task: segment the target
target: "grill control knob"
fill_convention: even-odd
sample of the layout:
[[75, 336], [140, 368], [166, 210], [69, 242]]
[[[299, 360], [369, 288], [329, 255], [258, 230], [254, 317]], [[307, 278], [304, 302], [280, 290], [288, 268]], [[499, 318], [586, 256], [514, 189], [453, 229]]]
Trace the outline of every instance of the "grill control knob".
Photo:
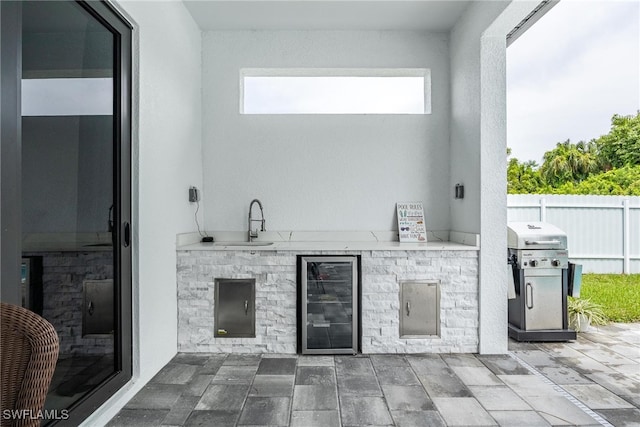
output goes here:
[[559, 265], [561, 264], [560, 261], [558, 259], [554, 259], [551, 261], [551, 265], [555, 267], [561, 266]]
[[538, 261], [536, 260], [530, 260], [529, 265], [532, 267], [536, 267], [538, 265]]

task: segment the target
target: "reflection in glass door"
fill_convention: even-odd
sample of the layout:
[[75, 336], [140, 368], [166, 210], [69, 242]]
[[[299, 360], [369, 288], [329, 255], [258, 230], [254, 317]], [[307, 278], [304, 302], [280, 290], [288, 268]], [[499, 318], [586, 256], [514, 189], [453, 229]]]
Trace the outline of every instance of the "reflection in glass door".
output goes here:
[[[97, 398], [96, 390], [115, 378], [122, 384], [130, 378], [130, 326], [122, 314], [130, 311], [122, 305], [130, 288], [129, 193], [128, 115], [128, 74], [129, 60], [123, 55], [129, 49], [123, 41], [128, 40], [129, 29], [115, 18], [114, 12], [104, 3], [89, 4], [73, 1], [26, 1], [21, 4], [22, 22], [22, 77], [21, 86], [22, 138], [21, 186], [22, 224], [22, 266], [23, 304], [40, 314], [54, 325], [59, 337], [60, 355], [45, 404], [46, 411], [68, 409], [89, 398], [94, 400], [89, 407], [105, 400], [109, 395]], [[91, 410], [75, 419], [81, 421]]]
[[299, 265], [301, 282], [299, 292], [299, 302], [301, 306], [301, 320], [298, 325], [302, 333], [301, 340], [301, 353], [306, 354], [356, 354], [358, 349], [358, 258], [354, 256], [305, 256], [300, 258]]

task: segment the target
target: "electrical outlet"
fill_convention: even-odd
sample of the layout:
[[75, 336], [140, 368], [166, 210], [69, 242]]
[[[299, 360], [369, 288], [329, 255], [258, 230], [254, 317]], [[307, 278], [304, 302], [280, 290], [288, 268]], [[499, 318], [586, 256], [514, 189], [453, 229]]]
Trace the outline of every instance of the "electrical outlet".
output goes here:
[[199, 192], [197, 188], [192, 186], [192, 187], [189, 188], [189, 202], [197, 202], [200, 200], [199, 196]]

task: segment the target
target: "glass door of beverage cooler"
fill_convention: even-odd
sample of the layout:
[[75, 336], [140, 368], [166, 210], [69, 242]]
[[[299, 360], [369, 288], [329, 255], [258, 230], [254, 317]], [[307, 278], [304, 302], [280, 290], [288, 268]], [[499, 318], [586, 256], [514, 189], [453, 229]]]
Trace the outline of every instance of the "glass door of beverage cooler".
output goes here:
[[356, 354], [358, 349], [358, 285], [357, 256], [310, 256], [301, 258], [300, 266], [301, 274], [300, 302], [301, 306], [301, 353], [306, 354]]

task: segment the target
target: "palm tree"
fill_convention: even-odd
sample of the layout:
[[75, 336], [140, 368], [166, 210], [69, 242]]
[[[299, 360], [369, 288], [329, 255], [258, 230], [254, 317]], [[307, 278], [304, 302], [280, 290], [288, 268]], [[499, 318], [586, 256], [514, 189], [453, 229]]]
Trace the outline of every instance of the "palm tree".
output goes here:
[[548, 184], [555, 187], [568, 182], [572, 182], [577, 183], [585, 179], [590, 174], [597, 171], [599, 167], [596, 154], [597, 148], [594, 141], [587, 143], [581, 141], [576, 144], [572, 144], [569, 139], [561, 143], [557, 143], [556, 148], [545, 153], [543, 157], [544, 162], [540, 170], [542, 176]]

